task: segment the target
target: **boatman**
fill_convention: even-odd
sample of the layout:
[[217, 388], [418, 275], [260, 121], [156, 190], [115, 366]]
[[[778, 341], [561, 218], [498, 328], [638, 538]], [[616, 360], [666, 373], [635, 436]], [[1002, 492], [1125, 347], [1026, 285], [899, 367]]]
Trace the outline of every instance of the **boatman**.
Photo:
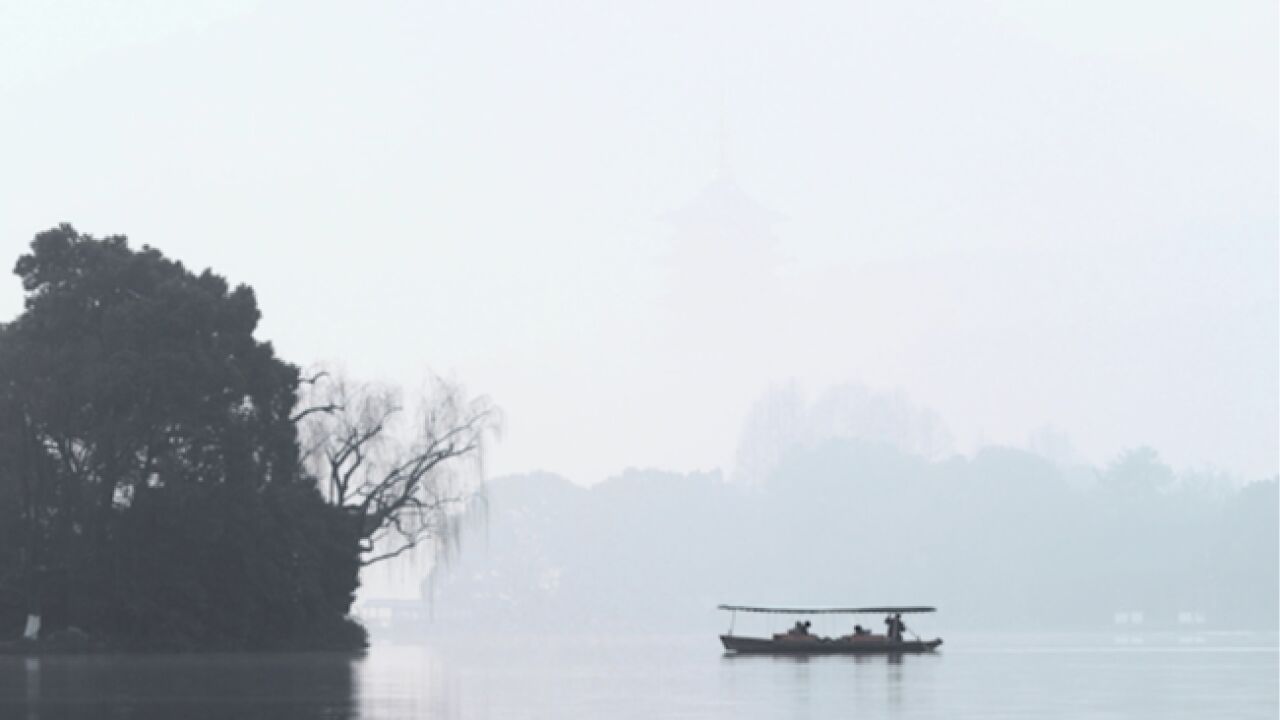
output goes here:
[[887, 626], [887, 632], [889, 640], [898, 641], [902, 641], [902, 632], [906, 628], [901, 618], [901, 614], [897, 613], [886, 617], [885, 622]]

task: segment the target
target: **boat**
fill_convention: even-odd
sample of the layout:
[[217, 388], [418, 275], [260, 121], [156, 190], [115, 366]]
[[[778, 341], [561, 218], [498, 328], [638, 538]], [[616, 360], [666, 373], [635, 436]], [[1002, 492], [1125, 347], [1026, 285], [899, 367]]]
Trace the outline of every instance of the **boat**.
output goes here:
[[730, 628], [720, 639], [726, 652], [736, 654], [775, 654], [798, 655], [833, 654], [875, 654], [921, 653], [935, 651], [943, 642], [941, 638], [923, 639], [904, 627], [912, 639], [903, 638], [901, 631], [891, 634], [876, 634], [868, 631], [836, 637], [827, 637], [808, 633], [808, 622], [798, 621], [793, 629], [787, 632], [774, 634], [768, 638], [740, 636], [732, 634], [737, 612], [775, 614], [783, 614], [801, 618], [817, 615], [853, 615], [864, 614], [885, 615], [887, 620], [899, 615], [936, 612], [936, 608], [924, 606], [885, 606], [850, 608], [796, 608], [720, 605], [717, 609], [731, 613]]

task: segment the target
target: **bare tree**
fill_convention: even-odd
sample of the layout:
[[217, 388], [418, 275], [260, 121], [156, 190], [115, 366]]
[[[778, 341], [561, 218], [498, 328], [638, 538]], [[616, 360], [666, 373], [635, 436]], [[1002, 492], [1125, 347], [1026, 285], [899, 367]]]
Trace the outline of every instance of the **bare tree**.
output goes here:
[[468, 397], [458, 384], [434, 376], [416, 402], [405, 403], [399, 390], [382, 385], [355, 383], [340, 374], [321, 372], [305, 380], [299, 410], [293, 415], [299, 426], [306, 468], [314, 475], [326, 500], [350, 513], [361, 538], [362, 561], [366, 566], [408, 553], [430, 541], [447, 542], [459, 514], [480, 489], [486, 445], [499, 429], [500, 411], [485, 397]]

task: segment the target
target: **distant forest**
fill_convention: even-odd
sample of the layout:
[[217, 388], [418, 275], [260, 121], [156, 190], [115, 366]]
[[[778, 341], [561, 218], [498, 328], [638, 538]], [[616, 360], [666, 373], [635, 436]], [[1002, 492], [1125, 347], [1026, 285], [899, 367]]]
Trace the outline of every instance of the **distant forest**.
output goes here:
[[717, 474], [687, 475], [636, 469], [587, 489], [547, 474], [503, 478], [492, 482], [461, 560], [438, 570], [429, 588], [437, 629], [462, 627], [525, 631], [547, 627], [654, 632], [714, 629], [722, 620], [711, 609], [720, 602], [793, 605], [932, 604], [942, 608], [941, 627], [985, 629], [1110, 629], [1117, 618], [1130, 623], [1138, 612], [1144, 629], [1226, 630], [1276, 628], [1278, 583], [1277, 522], [1280, 506], [1275, 478], [1236, 487], [1219, 477], [1175, 473], [1148, 447], [1128, 451], [1104, 468], [1062, 467], [1025, 450], [991, 447], [971, 456], [931, 460], [882, 442], [832, 439], [785, 454], [764, 481], [751, 487], [726, 482]]

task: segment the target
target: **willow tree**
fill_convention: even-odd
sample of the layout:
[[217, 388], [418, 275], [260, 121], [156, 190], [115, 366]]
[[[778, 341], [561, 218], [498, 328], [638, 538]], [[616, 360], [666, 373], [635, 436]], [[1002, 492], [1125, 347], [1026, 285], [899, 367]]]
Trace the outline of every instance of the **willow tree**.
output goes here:
[[482, 485], [486, 446], [500, 429], [500, 412], [485, 396], [469, 397], [460, 385], [434, 376], [425, 391], [410, 401], [399, 390], [380, 384], [355, 382], [340, 373], [321, 371], [307, 379], [299, 409], [294, 416], [301, 429], [304, 462], [327, 501], [347, 513], [359, 536], [362, 562], [366, 566], [408, 554], [428, 543], [447, 544], [457, 526], [456, 521]]

